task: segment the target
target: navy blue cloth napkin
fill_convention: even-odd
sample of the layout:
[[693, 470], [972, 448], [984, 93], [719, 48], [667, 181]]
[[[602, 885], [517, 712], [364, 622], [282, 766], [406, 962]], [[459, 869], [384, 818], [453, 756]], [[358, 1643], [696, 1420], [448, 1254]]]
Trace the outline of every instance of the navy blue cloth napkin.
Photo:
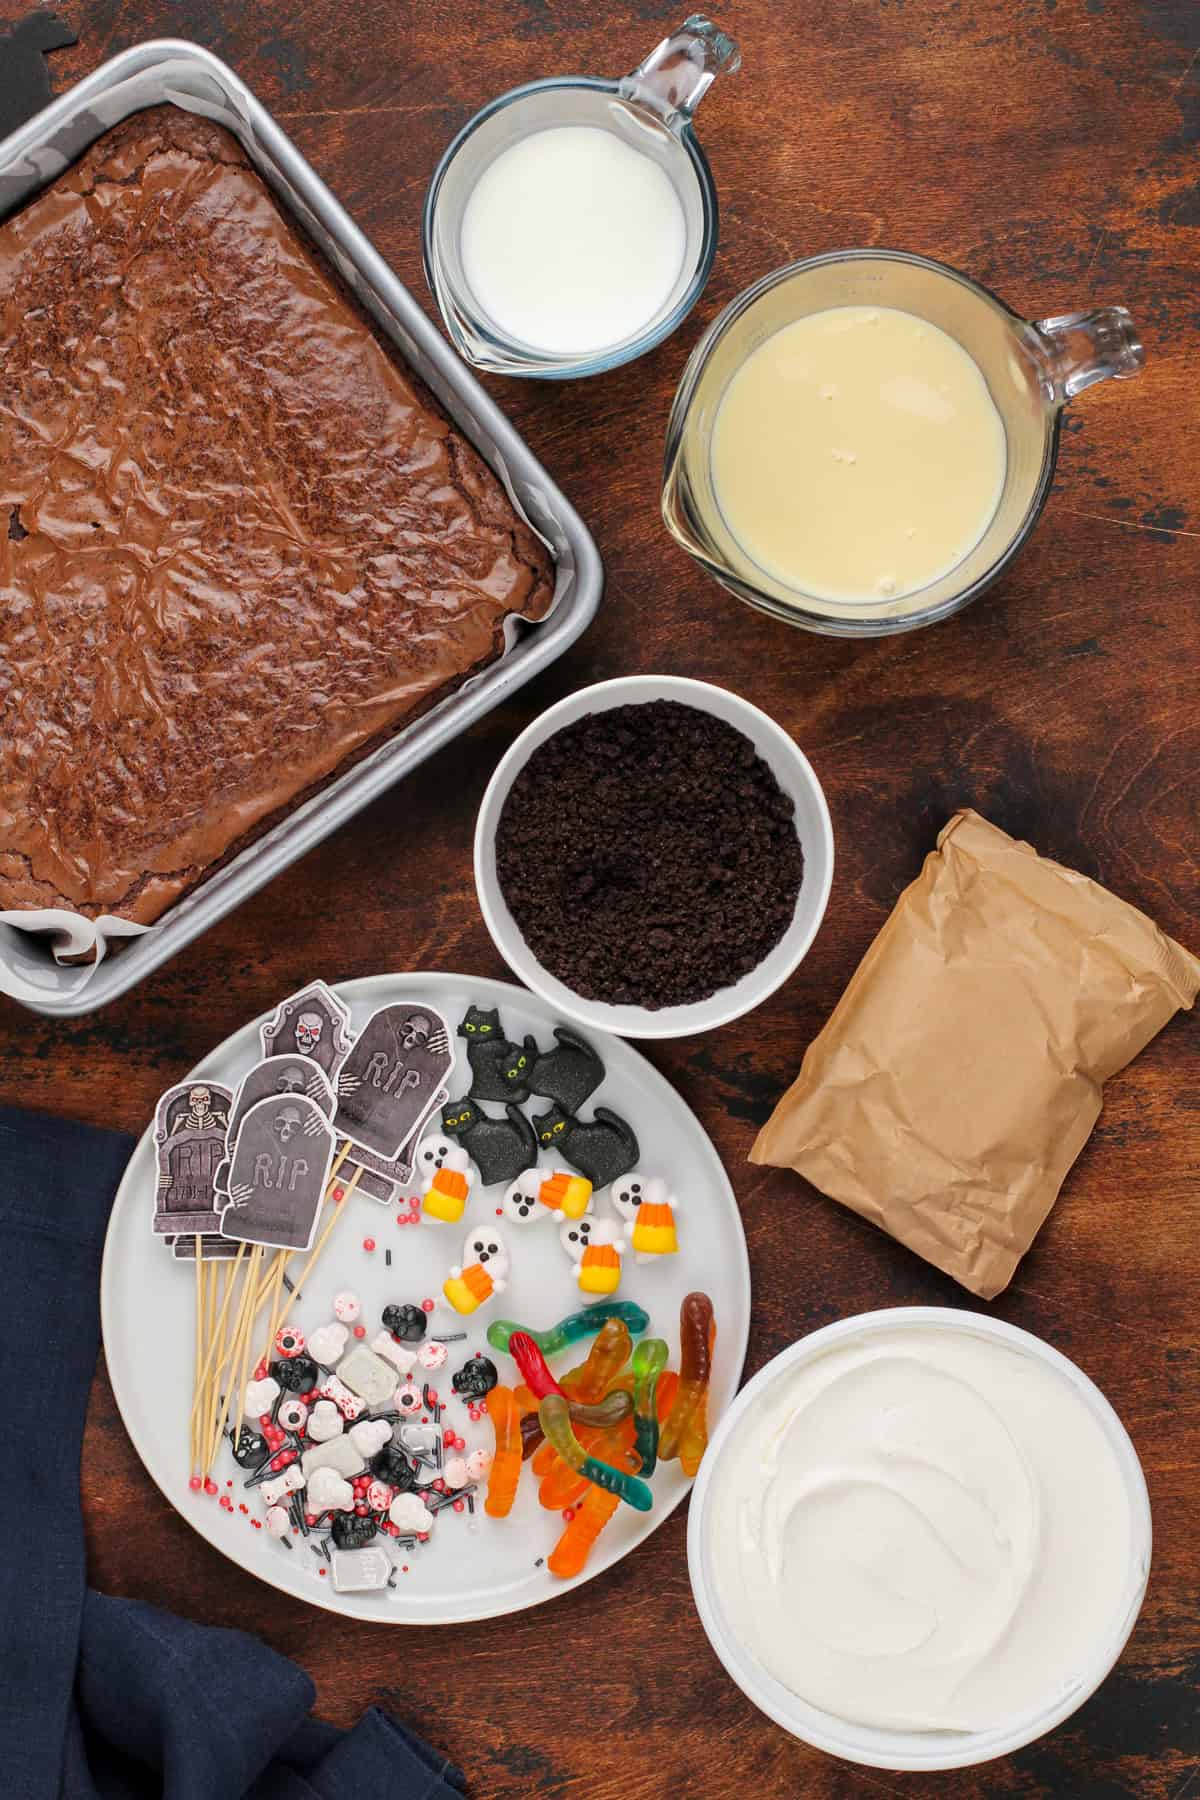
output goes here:
[[146, 1604], [103, 1596], [87, 1589], [79, 1493], [80, 1445], [99, 1338], [99, 1266], [110, 1205], [134, 1141], [123, 1135], [0, 1106], [0, 1390], [5, 1394], [6, 1534], [0, 1565], [0, 1789], [8, 1800], [396, 1800], [462, 1800], [462, 1775], [386, 1713], [372, 1708], [348, 1734], [309, 1717], [314, 1685], [298, 1667], [247, 1634], [199, 1626]]

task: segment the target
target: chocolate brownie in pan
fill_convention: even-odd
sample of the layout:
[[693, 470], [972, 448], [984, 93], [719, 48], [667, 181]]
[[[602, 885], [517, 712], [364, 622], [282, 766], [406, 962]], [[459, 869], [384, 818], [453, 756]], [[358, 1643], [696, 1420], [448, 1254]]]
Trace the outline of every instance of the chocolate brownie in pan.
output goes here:
[[543, 618], [553, 598], [553, 563], [479, 456], [437, 409], [281, 209], [233, 136], [173, 106], [158, 106], [113, 129], [0, 230], [0, 909], [57, 907], [148, 922], [296, 803], [501, 653], [506, 617]]

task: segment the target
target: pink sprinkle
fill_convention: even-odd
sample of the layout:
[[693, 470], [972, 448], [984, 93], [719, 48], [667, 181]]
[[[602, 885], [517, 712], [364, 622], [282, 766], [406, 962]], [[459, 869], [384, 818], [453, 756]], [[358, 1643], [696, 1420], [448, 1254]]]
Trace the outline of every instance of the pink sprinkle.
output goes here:
[[503, 1217], [503, 1209], [498, 1207], [496, 1210], [496, 1217]]
[[340, 1185], [333, 1190], [333, 1198], [336, 1203], [341, 1203], [345, 1197], [345, 1188]]
[[422, 1310], [430, 1314], [434, 1309], [435, 1302], [428, 1298], [422, 1301]]
[[571, 1523], [575, 1516], [575, 1510], [570, 1507], [563, 1509], [562, 1516], [565, 1523]]
[[189, 1488], [193, 1491], [200, 1491], [203, 1484], [200, 1475], [193, 1475], [189, 1480]]
[[206, 1477], [203, 1484], [205, 1493], [210, 1496], [218, 1492], [217, 1483], [210, 1477]]
[[369, 1253], [374, 1251], [376, 1247], [376, 1241], [371, 1236], [363, 1239], [363, 1250]]
[[356, 1324], [353, 1329], [353, 1334], [357, 1340], [366, 1337], [366, 1327], [361, 1324]]
[[464, 1509], [464, 1500], [458, 1499], [452, 1503], [452, 1510], [457, 1513], [461, 1513]]

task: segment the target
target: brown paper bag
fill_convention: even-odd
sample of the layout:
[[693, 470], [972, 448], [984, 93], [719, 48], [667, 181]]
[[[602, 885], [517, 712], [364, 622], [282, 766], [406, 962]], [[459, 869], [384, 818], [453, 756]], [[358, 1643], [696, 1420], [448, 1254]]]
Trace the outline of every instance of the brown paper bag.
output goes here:
[[1091, 880], [1040, 855], [969, 810], [950, 820], [917, 880], [904, 892], [752, 1150], [752, 1162], [793, 1168], [826, 1193], [878, 1225], [975, 1293], [990, 1300], [1004, 1289], [1047, 1215], [1101, 1110], [1101, 1085], [1136, 1056], [1180, 1007], [1190, 1007], [1200, 987], [1200, 961], [1161, 932], [1150, 919]]

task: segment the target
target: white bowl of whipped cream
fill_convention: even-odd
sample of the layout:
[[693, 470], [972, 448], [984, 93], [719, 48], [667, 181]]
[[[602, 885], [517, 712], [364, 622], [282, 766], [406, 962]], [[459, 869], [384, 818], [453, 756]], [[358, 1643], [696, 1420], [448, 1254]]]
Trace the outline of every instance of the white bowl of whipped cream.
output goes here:
[[748, 1383], [723, 1418], [700, 1468], [691, 1503], [688, 1544], [692, 1586], [704, 1628], [727, 1671], [755, 1704], [798, 1739], [852, 1762], [896, 1771], [968, 1767], [1007, 1754], [1059, 1725], [1095, 1691], [1120, 1656], [1142, 1605], [1151, 1560], [1151, 1518], [1144, 1476], [1129, 1436], [1103, 1394], [1074, 1364], [1035, 1336], [990, 1317], [959, 1310], [917, 1307], [865, 1313], [822, 1328], [781, 1353]]

